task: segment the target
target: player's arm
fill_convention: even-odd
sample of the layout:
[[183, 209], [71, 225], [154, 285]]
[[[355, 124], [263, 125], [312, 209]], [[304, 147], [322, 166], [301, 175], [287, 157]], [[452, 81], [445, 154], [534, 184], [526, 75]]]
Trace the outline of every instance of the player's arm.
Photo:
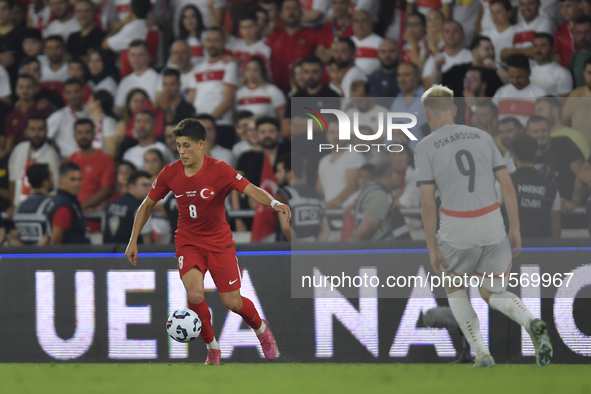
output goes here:
[[138, 249], [137, 244], [138, 239], [141, 234], [141, 231], [151, 214], [153, 209], [157, 202], [153, 200], [148, 197], [146, 197], [138, 209], [135, 218], [132, 233], [126, 250], [125, 255], [130, 263], [135, 266], [137, 262]]
[[[279, 221], [282, 232], [285, 237], [287, 241], [295, 241], [296, 237], [294, 233], [292, 233], [290, 222], [289, 222], [285, 220], [281, 220]], [[282, 204], [290, 205], [286, 195], [280, 190], [276, 193], [276, 199]]]
[[285, 215], [287, 220], [290, 221], [291, 217], [291, 212], [289, 206], [281, 203], [273, 198], [269, 193], [264, 190], [249, 183], [243, 190], [243, 194], [248, 196], [261, 205], [270, 206], [277, 212]]
[[518, 205], [514, 186], [510, 176], [506, 168], [502, 168], [495, 171], [495, 176], [501, 187], [504, 205], [506, 209], [509, 222], [509, 231], [508, 235], [511, 246], [514, 249], [512, 253], [513, 259], [520, 253], [521, 247], [520, 225], [518, 211]]
[[437, 245], [436, 235], [437, 227], [437, 208], [435, 200], [435, 182], [420, 184], [422, 199], [422, 218], [429, 254], [430, 262], [434, 270], [439, 275], [443, 274], [440, 267], [443, 261], [443, 256]]

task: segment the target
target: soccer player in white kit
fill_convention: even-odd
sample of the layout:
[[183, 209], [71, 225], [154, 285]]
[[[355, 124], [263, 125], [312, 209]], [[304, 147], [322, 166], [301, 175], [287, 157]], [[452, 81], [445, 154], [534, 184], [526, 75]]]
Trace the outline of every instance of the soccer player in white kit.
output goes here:
[[[440, 85], [435, 85], [423, 94], [422, 102], [427, 120], [433, 132], [418, 143], [415, 150], [415, 165], [418, 185], [421, 189], [422, 199], [422, 215], [431, 265], [440, 276], [443, 270], [447, 276], [477, 275], [483, 278], [480, 294], [489, 305], [523, 326], [529, 333], [535, 346], [537, 365], [544, 366], [550, 363], [553, 352], [545, 322], [533, 317], [518, 296], [506, 290], [512, 259], [520, 253], [521, 241], [516, 193], [502, 156], [490, 134], [478, 129], [462, 125], [456, 125], [453, 120], [457, 109], [454, 104], [452, 90]], [[456, 287], [448, 281], [444, 281], [450, 308], [464, 335], [477, 355], [475, 366], [494, 366], [495, 362], [481, 336], [478, 318], [471, 304], [464, 286]], [[508, 214], [510, 229], [506, 235], [494, 185], [496, 179], [500, 183], [504, 202]], [[441, 201], [439, 230], [436, 229], [437, 217], [435, 198], [436, 187], [440, 191]]]

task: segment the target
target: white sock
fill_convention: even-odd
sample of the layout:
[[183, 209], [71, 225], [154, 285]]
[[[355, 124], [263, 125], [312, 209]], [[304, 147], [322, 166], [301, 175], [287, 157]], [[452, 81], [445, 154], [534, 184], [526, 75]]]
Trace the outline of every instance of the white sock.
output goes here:
[[447, 295], [450, 308], [464, 335], [470, 345], [476, 354], [477, 358], [490, 354], [483, 341], [479, 327], [479, 323], [478, 318], [471, 304], [466, 291], [464, 289]]
[[492, 294], [489, 299], [489, 306], [499, 311], [507, 316], [522, 326], [526, 326], [530, 320], [534, 318], [533, 316], [523, 303], [521, 299], [516, 295], [505, 290], [503, 293], [496, 294]]
[[220, 349], [217, 340], [214, 338], [212, 342], [208, 344], [206, 344], [206, 346], [208, 350], [213, 349]]
[[256, 334], [256, 335], [260, 335], [261, 334], [265, 331], [266, 325], [264, 321], [262, 321], [262, 323], [259, 329], [255, 330], [254, 330]]

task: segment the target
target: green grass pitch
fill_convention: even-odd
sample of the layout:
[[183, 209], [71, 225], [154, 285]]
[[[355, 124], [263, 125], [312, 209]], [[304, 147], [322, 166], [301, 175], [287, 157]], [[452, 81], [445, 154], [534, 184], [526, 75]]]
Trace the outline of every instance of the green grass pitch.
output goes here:
[[591, 393], [590, 365], [552, 365], [543, 369], [533, 365], [498, 365], [494, 368], [476, 369], [469, 365], [414, 364], [229, 364], [218, 366], [206, 366], [198, 364], [0, 364], [0, 393], [5, 394], [90, 394], [99, 393], [117, 394], [184, 393], [231, 394], [252, 393], [260, 394], [283, 393], [311, 394], [316, 393], [353, 393], [368, 394], [381, 393], [478, 394], [547, 393], [568, 394]]

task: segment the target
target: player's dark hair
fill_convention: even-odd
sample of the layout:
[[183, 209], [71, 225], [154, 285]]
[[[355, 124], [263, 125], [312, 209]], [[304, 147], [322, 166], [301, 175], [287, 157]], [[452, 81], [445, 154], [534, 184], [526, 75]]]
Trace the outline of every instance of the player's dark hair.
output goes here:
[[32, 63], [37, 63], [40, 67], [40, 62], [37, 57], [33, 56], [27, 56], [23, 58], [20, 63], [20, 67], [23, 67], [28, 65]]
[[470, 45], [470, 50], [473, 50], [479, 47], [483, 41], [491, 42], [490, 38], [489, 37], [480, 35], [473, 38]]
[[542, 116], [536, 115], [534, 115], [529, 118], [526, 125], [526, 129], [528, 129], [530, 125], [530, 124], [534, 123], [545, 122], [550, 128], [550, 121], [546, 118]]
[[156, 148], [148, 150], [144, 153], [144, 157], [150, 153], [152, 153], [156, 154], [161, 162], [161, 163], [165, 164], [165, 160], [163, 155], [161, 151], [159, 149], [155, 149]]
[[582, 15], [575, 19], [574, 24], [576, 25], [591, 24], [591, 17], [587, 15]]
[[48, 163], [34, 163], [27, 169], [26, 174], [30, 184], [33, 189], [38, 189], [42, 187], [45, 180], [50, 181], [50, 169]]
[[183, 19], [182, 15], [184, 14], [185, 10], [190, 9], [194, 12], [197, 20], [196, 37], [200, 38], [202, 34], [204, 27], [202, 14], [196, 6], [192, 4], [190, 4], [182, 8], [179, 20], [179, 38], [186, 39], [190, 36], [190, 32], [184, 27], [183, 23]]
[[156, 118], [153, 112], [147, 109], [142, 109], [137, 112], [136, 117], [136, 119], [139, 114], [144, 114], [149, 116], [153, 124], [157, 123], [156, 122]]
[[35, 78], [32, 75], [28, 74], [20, 74], [17, 79], [17, 83], [19, 79], [27, 79], [29, 80], [34, 84], [38, 83], [37, 82]]
[[204, 125], [197, 119], [192, 118], [188, 118], [183, 120], [176, 126], [172, 132], [172, 135], [176, 138], [182, 137], [186, 137], [195, 142], [205, 141], [206, 135], [206, 130]]
[[535, 159], [538, 148], [538, 144], [535, 138], [527, 134], [518, 134], [512, 139], [511, 144], [511, 151], [516, 157], [520, 162], [527, 163], [533, 163]]
[[355, 53], [356, 49], [356, 46], [354, 42], [351, 38], [348, 37], [338, 38], [338, 43], [344, 43], [347, 45], [350, 52]]
[[80, 125], [90, 125], [92, 130], [94, 130], [94, 125], [93, 121], [89, 118], [79, 118], [81, 119], [77, 119], [74, 124], [74, 130]]
[[138, 39], [134, 40], [129, 44], [129, 49], [133, 48], [142, 47], [148, 52], [149, 52], [149, 47], [148, 43], [144, 40]]
[[65, 42], [63, 37], [60, 35], [50, 35], [45, 39], [45, 43], [49, 42], [50, 41], [56, 41], [60, 43], [62, 47], [65, 46]]
[[30, 122], [33, 121], [42, 121], [44, 124], [45, 129], [47, 126], [46, 121], [46, 117], [42, 116], [44, 115], [37, 114], [33, 114], [28, 117], [27, 118], [26, 123], [26, 127], [28, 127]]
[[523, 130], [523, 126], [520, 121], [516, 118], [512, 116], [510, 116], [500, 120], [498, 123], [498, 125], [500, 125], [508, 123], [512, 123], [515, 128], [519, 130]]
[[291, 166], [291, 161], [292, 163], [291, 157], [291, 153], [284, 153], [278, 157], [276, 162], [275, 165], [275, 171], [276, 173], [279, 164], [282, 163], [284, 168], [285, 172], [289, 172], [292, 171]]
[[530, 66], [529, 59], [526, 55], [520, 54], [512, 54], [507, 60], [507, 67], [511, 67], [523, 69], [528, 71], [530, 70]]
[[491, 7], [493, 4], [501, 4], [505, 10], [509, 12], [510, 11], [512, 10], [512, 6], [509, 0], [494, 0], [490, 3]]
[[534, 35], [533, 39], [539, 38], [543, 38], [546, 39], [550, 46], [551, 47], [553, 48], [554, 46], [554, 39], [552, 35], [548, 33], [544, 32], [539, 32]]
[[235, 116], [235, 121], [236, 125], [240, 120], [246, 119], [249, 119], [253, 117], [254, 115], [251, 111], [245, 110], [240, 110], [242, 111], [238, 111]]
[[408, 18], [413, 17], [413, 16], [418, 18], [420, 21], [422, 25], [422, 27], [426, 27], [426, 16], [419, 12], [414, 12], [410, 14], [405, 18], [408, 20]]
[[484, 101], [478, 102], [477, 101], [476, 106], [482, 108], [487, 108], [491, 111], [493, 118], [497, 118], [498, 116], [498, 109], [496, 105], [491, 101], [490, 100], [486, 100]]
[[256, 120], [256, 127], [257, 131], [258, 129], [261, 125], [267, 124], [269, 124], [274, 125], [278, 132], [279, 131], [281, 130], [281, 126], [279, 121], [275, 118], [266, 116], [262, 117], [261, 117]]
[[71, 162], [65, 162], [60, 165], [59, 170], [59, 174], [60, 178], [66, 176], [69, 171], [81, 171], [81, 170], [78, 164]]
[[387, 175], [393, 171], [393, 166], [391, 162], [389, 161], [383, 161], [376, 165], [374, 172], [374, 178], [381, 178]]
[[321, 60], [318, 56], [314, 55], [312, 55], [305, 57], [302, 61], [301, 65], [308, 64], [315, 64], [320, 66], [321, 68], [323, 65], [323, 64]]
[[152, 176], [147, 171], [141, 170], [135, 170], [129, 177], [127, 182], [127, 186], [131, 184], [136, 185], [138, 180], [141, 178], [146, 178], [150, 180], [151, 180]]
[[207, 120], [211, 122], [213, 125], [215, 129], [216, 126], [216, 122], [215, 118], [211, 115], [206, 113], [202, 113], [195, 116], [195, 119], [200, 120]]
[[178, 81], [180, 81], [180, 72], [176, 69], [168, 68], [167, 67], [163, 73], [163, 77], [173, 76], [177, 78]]
[[290, 167], [292, 172], [292, 176], [299, 179], [303, 178], [305, 171], [305, 160], [301, 155], [297, 154], [292, 154], [291, 157], [291, 163]]
[[364, 171], [368, 172], [373, 178], [375, 171], [375, 165], [371, 163], [366, 163], [359, 168], [359, 171]]
[[63, 83], [62, 87], [64, 88], [69, 85], [77, 85], [81, 88], [83, 88], [84, 84], [84, 83], [81, 79], [77, 78], [69, 78]]
[[151, 5], [151, 4], [150, 0], [131, 0], [130, 6], [131, 10], [135, 16], [139, 19], [146, 19], [146, 18], [150, 11]]
[[116, 118], [116, 117], [113, 111], [114, 105], [114, 99], [113, 95], [109, 92], [102, 89], [97, 91], [92, 94], [93, 99], [99, 101], [102, 110], [104, 114], [111, 117]]

